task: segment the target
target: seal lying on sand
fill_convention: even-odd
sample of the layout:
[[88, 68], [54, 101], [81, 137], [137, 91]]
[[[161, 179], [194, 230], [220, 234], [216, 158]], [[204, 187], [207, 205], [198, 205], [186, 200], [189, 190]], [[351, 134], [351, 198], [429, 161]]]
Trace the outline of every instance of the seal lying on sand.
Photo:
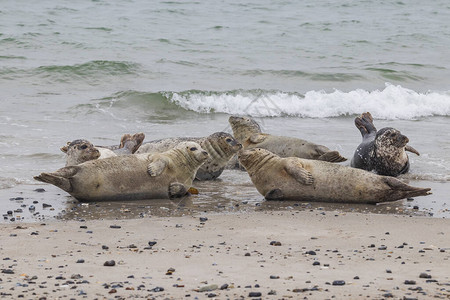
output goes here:
[[409, 162], [409, 158], [405, 151], [408, 151], [420, 155], [418, 151], [408, 145], [409, 139], [403, 135], [396, 129], [387, 127], [377, 131], [373, 123], [373, 119], [370, 113], [366, 112], [355, 119], [355, 125], [360, 130], [363, 139], [361, 144], [357, 148], [351, 161], [351, 166], [357, 168], [375, 172], [380, 175], [393, 176], [395, 177], [401, 174], [408, 172], [410, 166]]
[[180, 197], [186, 195], [188, 190], [191, 185], [197, 170], [203, 162], [207, 159], [208, 155], [196, 142], [185, 142], [170, 150], [163, 153], [126, 155], [97, 160], [93, 160], [77, 165], [62, 168], [52, 173], [42, 173], [38, 176], [34, 177], [36, 180], [52, 184], [62, 189], [81, 201], [122, 200], [129, 200]]
[[328, 148], [324, 146], [315, 144], [301, 139], [289, 137], [271, 135], [262, 133], [259, 124], [251, 118], [247, 117], [230, 116], [229, 121], [232, 128], [234, 137], [242, 144], [244, 149], [259, 148], [266, 149], [282, 157], [295, 157], [333, 162], [342, 162], [347, 159], [340, 155], [338, 151], [332, 151]]
[[380, 202], [394, 201], [408, 197], [429, 195], [430, 188], [418, 188], [410, 186], [393, 177], [383, 176], [357, 169], [321, 161], [302, 159], [293, 157], [282, 158], [264, 149], [254, 148], [255, 149], [244, 150], [239, 153], [239, 161], [246, 169], [257, 189], [267, 200], [289, 200], [312, 201], [344, 203], [365, 203], [374, 204]]
[[220, 176], [231, 157], [243, 147], [229, 134], [224, 132], [217, 132], [206, 137], [200, 138], [186, 137], [188, 138], [170, 138], [152, 141], [144, 144], [138, 149], [137, 153], [153, 153], [166, 151], [172, 148], [182, 141], [191, 141], [199, 143], [202, 148], [208, 152], [209, 157], [205, 162], [198, 170], [196, 176], [196, 180], [211, 180]]
[[127, 134], [123, 135], [119, 146], [95, 146], [87, 140], [79, 139], [67, 143], [67, 145], [61, 148], [61, 151], [67, 154], [66, 162], [66, 166], [75, 165], [91, 160], [108, 158], [114, 156], [131, 154], [135, 153], [142, 144], [145, 137], [144, 133], [138, 133], [133, 135]]

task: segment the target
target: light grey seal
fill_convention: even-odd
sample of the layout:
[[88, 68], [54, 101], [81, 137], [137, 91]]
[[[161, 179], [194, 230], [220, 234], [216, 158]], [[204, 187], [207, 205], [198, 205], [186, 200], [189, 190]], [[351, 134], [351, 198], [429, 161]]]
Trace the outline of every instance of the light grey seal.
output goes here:
[[66, 161], [66, 166], [76, 165], [91, 160], [102, 159], [114, 156], [131, 154], [135, 153], [142, 144], [145, 137], [144, 133], [138, 133], [133, 135], [127, 134], [123, 135], [119, 145], [115, 146], [95, 146], [90, 142], [84, 139], [78, 139], [71, 142], [68, 142], [66, 146], [60, 148], [61, 151], [67, 154]]
[[355, 119], [355, 125], [360, 130], [362, 137], [362, 142], [357, 148], [351, 161], [350, 166], [357, 168], [372, 171], [380, 175], [393, 176], [395, 177], [408, 172], [410, 167], [409, 158], [406, 152], [407, 151], [420, 155], [418, 151], [408, 145], [409, 139], [398, 130], [393, 128], [387, 127], [377, 131], [373, 123], [373, 119], [370, 113], [366, 112]]
[[373, 204], [381, 202], [393, 201], [409, 197], [430, 195], [430, 188], [419, 188], [410, 186], [393, 177], [384, 176], [358, 169], [322, 161], [303, 159], [294, 157], [282, 158], [264, 149], [254, 148], [239, 152], [239, 161], [246, 169], [257, 190], [268, 200], [288, 200], [311, 201], [345, 203], [364, 203]]
[[207, 159], [208, 155], [196, 142], [185, 142], [172, 149], [163, 153], [126, 155], [88, 161], [81, 164], [62, 168], [52, 173], [42, 173], [33, 179], [52, 184], [62, 189], [81, 201], [135, 200], [141, 199], [164, 198], [180, 197], [186, 195], [191, 185], [197, 170], [200, 166]]
[[205, 137], [201, 137], [197, 138], [193, 137], [169, 138], [152, 141], [145, 143], [138, 149], [137, 153], [153, 153], [165, 151], [172, 148], [179, 143], [185, 141], [191, 141], [199, 143], [202, 148], [208, 152], [209, 157], [205, 162], [198, 170], [196, 176], [196, 180], [213, 180], [220, 176], [231, 157], [243, 147], [230, 134], [223, 132], [217, 132]]
[[338, 151], [332, 151], [328, 148], [322, 145], [315, 144], [301, 139], [290, 137], [278, 136], [262, 133], [259, 124], [251, 118], [246, 117], [230, 116], [229, 121], [232, 128], [234, 137], [243, 145], [243, 149], [260, 148], [266, 149], [282, 157], [295, 157], [333, 162], [342, 162], [347, 159], [340, 155]]

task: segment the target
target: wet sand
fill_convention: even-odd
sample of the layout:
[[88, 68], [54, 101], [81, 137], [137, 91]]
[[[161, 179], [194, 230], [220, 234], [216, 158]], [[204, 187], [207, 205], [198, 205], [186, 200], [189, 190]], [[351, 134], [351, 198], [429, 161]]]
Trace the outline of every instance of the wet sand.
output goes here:
[[[42, 298], [53, 299], [59, 297], [97, 299], [130, 298], [185, 299], [228, 298], [297, 299], [301, 298], [316, 299], [406, 298], [411, 299], [437, 298], [446, 299], [450, 296], [450, 221], [446, 219], [374, 214], [349, 213], [338, 211], [307, 210], [303, 211], [259, 211], [172, 217], [148, 217], [137, 219], [109, 220], [63, 221], [5, 224], [0, 228], [1, 252], [0, 296], [6, 298]], [[104, 266], [105, 262], [114, 261], [114, 266]]]

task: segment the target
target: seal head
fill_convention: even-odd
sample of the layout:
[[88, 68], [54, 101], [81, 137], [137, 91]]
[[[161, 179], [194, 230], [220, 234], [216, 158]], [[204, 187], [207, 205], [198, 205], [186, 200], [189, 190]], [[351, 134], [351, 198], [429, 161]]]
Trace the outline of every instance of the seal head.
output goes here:
[[75, 165], [82, 163], [86, 161], [98, 159], [101, 155], [100, 151], [93, 144], [86, 140], [82, 139], [78, 139], [71, 142], [68, 142], [67, 145], [60, 148], [61, 151], [67, 154], [66, 166]]

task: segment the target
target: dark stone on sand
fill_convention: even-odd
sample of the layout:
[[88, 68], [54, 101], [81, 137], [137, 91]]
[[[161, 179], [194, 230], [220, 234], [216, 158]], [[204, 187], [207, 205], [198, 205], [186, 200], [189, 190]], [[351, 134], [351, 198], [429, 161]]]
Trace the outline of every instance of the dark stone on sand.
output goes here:
[[83, 259], [79, 259], [75, 262], [78, 263], [83, 263], [86, 261]]
[[404, 284], [409, 285], [415, 285], [416, 283], [416, 281], [412, 280], [406, 280], [405, 279]]
[[356, 276], [352, 279], [359, 280], [361, 278], [358, 276]]
[[44, 203], [42, 204], [43, 208], [53, 207], [51, 206], [53, 205]]
[[224, 290], [228, 288], [230, 286], [227, 284], [223, 284], [220, 288], [220, 290]]
[[408, 196], [407, 201], [413, 201], [415, 199], [410, 197], [409, 197]]
[[104, 250], [108, 250], [110, 248], [108, 246], [104, 245], [102, 245], [102, 249]]
[[200, 222], [205, 222], [209, 219], [206, 217], [200, 217], [199, 220], [200, 218]]
[[250, 292], [248, 296], [249, 297], [261, 297], [262, 295], [262, 293], [260, 292]]
[[268, 292], [268, 295], [276, 295], [277, 294], [275, 290], [272, 290]]
[[148, 244], [151, 248], [152, 247], [158, 243], [155, 241], [149, 241]]
[[86, 225], [82, 225], [81, 224], [80, 229], [87, 229], [87, 226]]
[[418, 210], [419, 208], [420, 207], [416, 205], [414, 206], [413, 207], [414, 210]]
[[118, 225], [110, 225], [110, 228], [115, 229], [119, 229], [122, 227]]
[[382, 295], [384, 298], [394, 298], [394, 295], [391, 293], [386, 293]]
[[35, 210], [35, 206], [34, 205], [30, 205], [29, 208], [30, 212], [31, 211]]
[[279, 279], [280, 277], [276, 275], [270, 275], [270, 279]]
[[251, 254], [247, 252], [247, 254], [246, 252], [244, 256], [251, 256]]
[[14, 212], [10, 210], [8, 211], [7, 212], [8, 215], [12, 215], [13, 213]]
[[2, 272], [0, 273], [7, 274], [14, 274], [14, 271], [11, 269], [2, 269]]
[[386, 273], [391, 273], [393, 272], [389, 269], [386, 269]]
[[115, 264], [116, 264], [114, 260], [109, 260], [111, 261], [106, 261], [104, 264], [104, 266], [115, 266]]
[[377, 249], [380, 250], [387, 250], [387, 246], [383, 245], [382, 245]]
[[281, 246], [281, 242], [277, 241], [272, 241], [271, 240], [270, 245], [275, 246]]
[[318, 261], [314, 261], [312, 265], [315, 266], [319, 266], [320, 264], [320, 262]]
[[420, 273], [419, 278], [423, 278], [428, 279], [432, 278], [432, 276], [426, 273]]
[[335, 286], [341, 286], [345, 285], [345, 281], [343, 280], [337, 280], [333, 281], [332, 285]]
[[33, 191], [41, 193], [46, 191], [46, 190], [42, 188], [38, 188]]
[[164, 291], [164, 288], [162, 287], [156, 287], [154, 288], [150, 291], [156, 292], [160, 292]]
[[316, 255], [316, 252], [311, 250], [309, 251], [307, 251], [306, 254], [311, 255]]

